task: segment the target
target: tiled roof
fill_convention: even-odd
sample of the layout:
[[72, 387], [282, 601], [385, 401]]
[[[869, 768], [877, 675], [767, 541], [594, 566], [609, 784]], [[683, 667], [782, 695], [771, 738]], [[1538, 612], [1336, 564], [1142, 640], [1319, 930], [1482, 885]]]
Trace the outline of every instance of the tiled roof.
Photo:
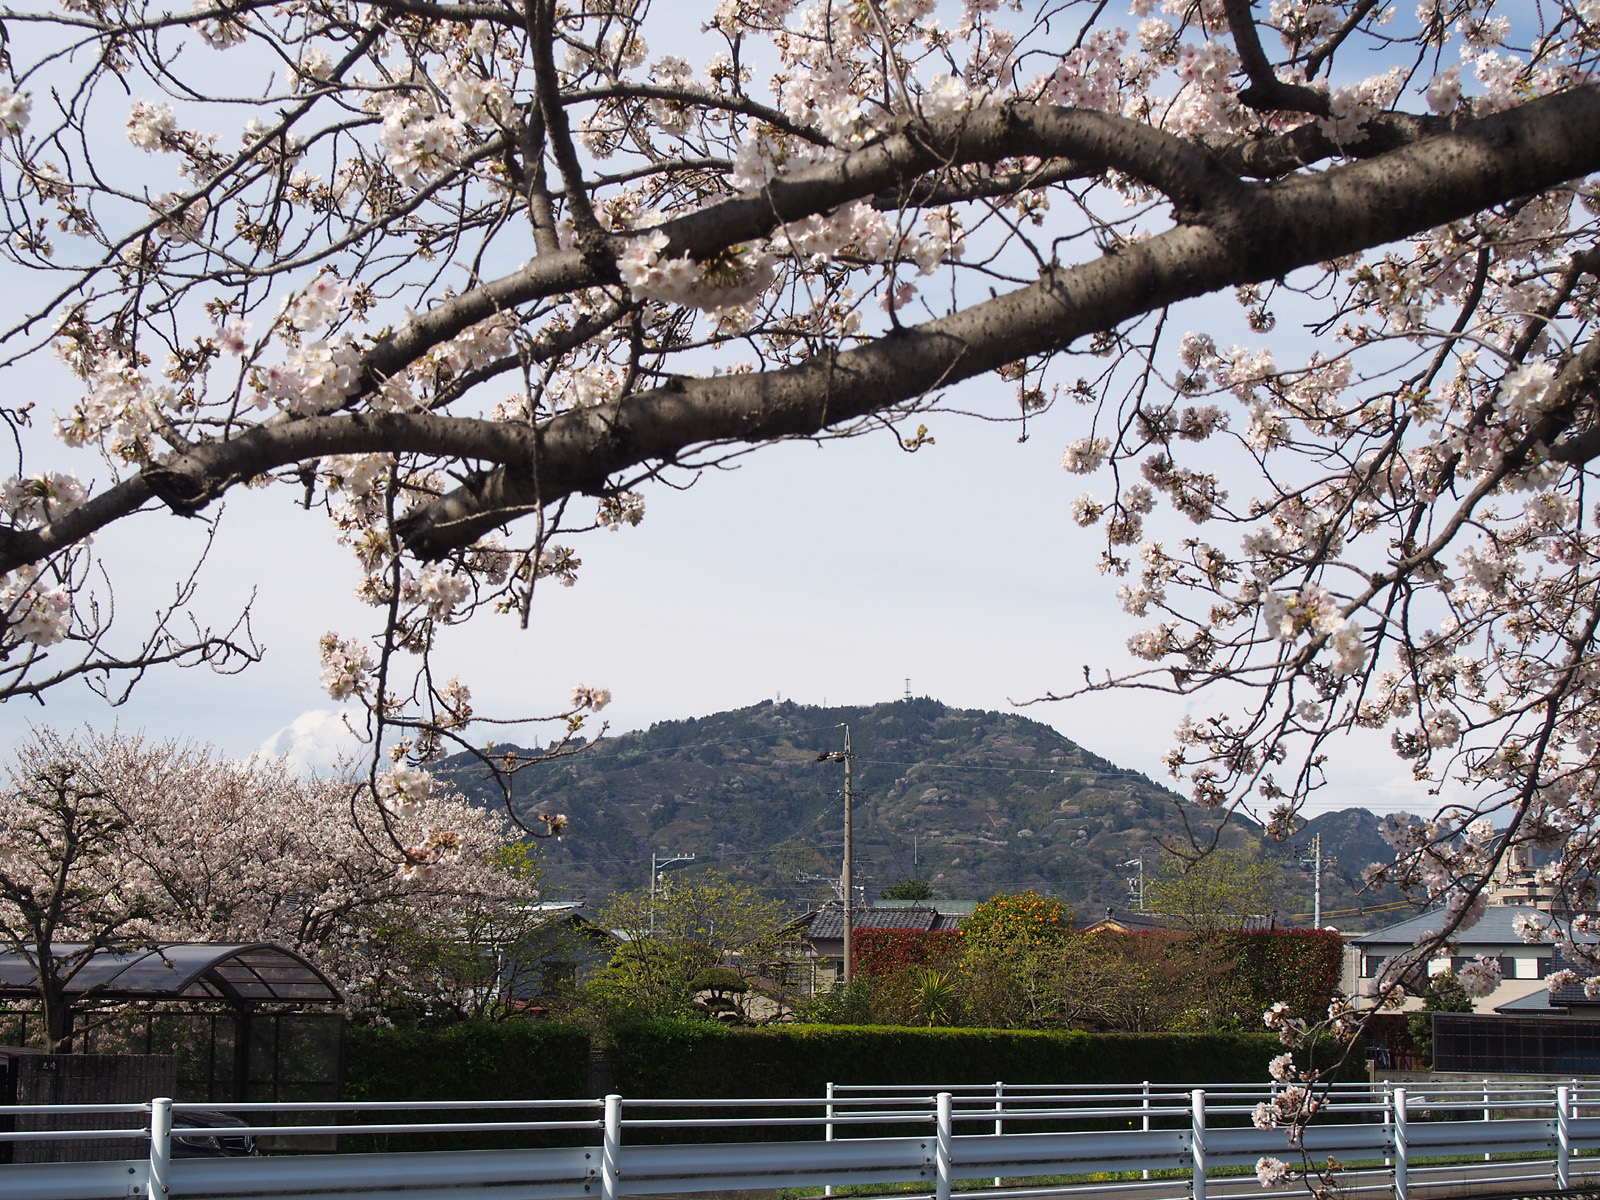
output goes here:
[[[898, 929], [922, 931], [943, 931], [957, 929], [962, 919], [961, 915], [941, 913], [925, 908], [874, 908], [853, 910], [852, 929]], [[806, 935], [814, 939], [842, 939], [844, 931], [843, 910], [835, 905], [813, 913]]]
[[1587, 996], [1582, 980], [1595, 973], [1581, 964], [1570, 961], [1558, 952], [1552, 955], [1548, 973], [1553, 974], [1562, 970], [1573, 970], [1579, 977], [1579, 981], [1565, 985], [1554, 991], [1548, 992], [1547, 1007], [1587, 1006], [1592, 1013], [1594, 1006], [1600, 1005], [1600, 997]]

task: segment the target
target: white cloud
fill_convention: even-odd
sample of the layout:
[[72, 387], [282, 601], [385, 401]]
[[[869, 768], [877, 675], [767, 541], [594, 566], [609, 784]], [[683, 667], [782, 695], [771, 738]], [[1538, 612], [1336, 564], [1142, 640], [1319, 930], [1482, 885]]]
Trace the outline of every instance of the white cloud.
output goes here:
[[360, 744], [344, 721], [349, 710], [314, 709], [302, 713], [293, 722], [277, 731], [258, 747], [258, 753], [270, 757], [285, 757], [296, 767], [303, 771], [324, 771], [342, 756], [360, 751]]

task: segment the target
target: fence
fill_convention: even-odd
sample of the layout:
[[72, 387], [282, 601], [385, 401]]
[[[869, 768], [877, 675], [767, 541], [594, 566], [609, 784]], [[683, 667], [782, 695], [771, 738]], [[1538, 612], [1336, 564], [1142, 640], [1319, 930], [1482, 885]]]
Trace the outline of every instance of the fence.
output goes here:
[[[903, 1195], [949, 1200], [952, 1191], [978, 1185], [993, 1200], [1087, 1191], [1132, 1198], [1255, 1196], [1275, 1200], [1304, 1190], [1262, 1190], [1252, 1172], [1259, 1158], [1343, 1164], [1339, 1185], [1345, 1193], [1390, 1193], [1397, 1200], [1495, 1185], [1532, 1194], [1568, 1189], [1600, 1148], [1600, 1084], [1541, 1086], [1487, 1080], [1484, 1085], [1425, 1085], [1420, 1091], [1341, 1084], [1319, 1094], [1323, 1105], [1295, 1148], [1283, 1128], [1256, 1129], [1251, 1114], [1277, 1092], [1252, 1085], [867, 1087], [830, 1085], [826, 1097], [767, 1100], [581, 1100], [240, 1104], [215, 1106], [251, 1123], [226, 1134], [294, 1140], [338, 1135], [496, 1133], [543, 1139], [568, 1135], [581, 1144], [494, 1150], [187, 1158], [173, 1156], [173, 1115], [203, 1108], [159, 1098], [147, 1104], [31, 1106], [28, 1116], [119, 1115], [123, 1129], [21, 1129], [0, 1133], [0, 1140], [70, 1142], [113, 1135], [148, 1139], [148, 1157], [106, 1162], [51, 1162], [0, 1166], [0, 1196], [42, 1200], [195, 1200], [264, 1195], [297, 1200], [418, 1200], [439, 1195], [508, 1200], [574, 1200], [759, 1189], [887, 1185]], [[680, 1139], [657, 1145], [629, 1141], [647, 1135]], [[179, 1140], [211, 1132], [179, 1128]], [[690, 1141], [721, 1130], [724, 1141]]]

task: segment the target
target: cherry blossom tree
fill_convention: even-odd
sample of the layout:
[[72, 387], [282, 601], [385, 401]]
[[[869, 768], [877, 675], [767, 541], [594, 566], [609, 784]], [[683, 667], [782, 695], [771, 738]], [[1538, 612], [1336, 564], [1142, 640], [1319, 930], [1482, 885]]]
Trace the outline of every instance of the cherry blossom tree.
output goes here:
[[47, 1049], [60, 1050], [74, 1032], [69, 986], [98, 952], [151, 938], [158, 905], [155, 883], [138, 862], [120, 852], [128, 821], [104, 789], [102, 780], [70, 743], [47, 731], [34, 734], [11, 762], [0, 798], [0, 943], [31, 964], [37, 987], [37, 1002]]
[[[1100, 564], [1146, 629], [1129, 642], [1130, 666], [1054, 696], [1127, 686], [1214, 694], [1216, 711], [1181, 726], [1168, 764], [1199, 806], [1256, 806], [1287, 834], [1340, 738], [1384, 736], [1420, 781], [1462, 797], [1427, 823], [1397, 826], [1386, 876], [1448, 906], [1426, 955], [1475, 912], [1492, 866], [1517, 844], [1557, 854], [1548, 874], [1592, 896], [1599, 605], [1586, 483], [1600, 440], [1594, 397], [1600, 94], [1594, 0], [1426, 0], [1403, 11], [1368, 0], [1133, 0], [1130, 12], [1095, 0], [966, 0], [945, 12], [928, 0], [725, 0], [704, 9], [695, 60], [649, 47], [667, 21], [643, 0], [439, 4], [429, 0], [199, 0], [190, 10], [103, 0], [62, 0], [61, 9], [7, 10], [1, 189], [12, 275], [30, 282], [4, 328], [5, 369], [19, 375], [52, 350], [78, 383], [53, 409], [27, 386], [3, 393], [18, 460], [0, 523], [1, 685], [15, 696], [78, 673], [118, 680], [167, 659], [232, 668], [254, 655], [247, 638], [176, 623], [193, 606], [187, 584], [152, 639], [112, 652], [97, 556], [149, 510], [202, 519], [235, 487], [268, 487], [324, 512], [361, 565], [377, 632], [331, 631], [322, 644], [325, 688], [367, 711], [373, 797], [405, 795], [409, 772], [456, 744], [485, 755], [468, 683], [434, 673], [441, 628], [496, 612], [527, 624], [538, 582], [573, 583], [580, 533], [638, 523], [648, 490], [774, 440], [887, 432], [909, 451], [926, 443], [925, 412], [958, 407], [1025, 424], [1058, 403], [1078, 416], [1062, 465], [1093, 480], [1062, 513], [1105, 536]], [[608, 697], [582, 687], [559, 718], [571, 737]], [[956, 385], [983, 375], [1010, 385], [970, 396]]]
[[538, 898], [537, 872], [505, 816], [474, 807], [417, 771], [405, 799], [380, 806], [363, 797], [359, 779], [302, 779], [281, 760], [228, 761], [203, 748], [116, 734], [59, 735], [43, 730], [17, 752], [0, 806], [0, 938], [34, 963], [43, 1017], [53, 1046], [71, 1033], [66, 985], [95, 951], [172, 941], [273, 942], [298, 951], [333, 979], [353, 1012], [460, 993], [436, 979], [440, 946], [475, 938], [492, 955], [483, 931], [525, 923]]

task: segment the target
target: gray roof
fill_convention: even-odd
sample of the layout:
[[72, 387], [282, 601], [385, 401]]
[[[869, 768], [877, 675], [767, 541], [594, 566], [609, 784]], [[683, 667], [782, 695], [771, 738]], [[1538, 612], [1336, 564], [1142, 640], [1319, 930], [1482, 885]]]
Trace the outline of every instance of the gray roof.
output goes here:
[[[958, 928], [962, 919], [962, 915], [942, 913], [928, 907], [881, 908], [853, 909], [852, 929], [897, 929], [917, 931], [952, 931]], [[814, 913], [807, 928], [807, 935], [814, 939], [843, 939], [844, 923], [842, 908], [831, 906]]]
[[[1566, 985], [1553, 993], [1544, 987], [1495, 1008], [1495, 1012], [1507, 1016], [1578, 1017], [1593, 1020], [1600, 1011], [1600, 999], [1591, 999], [1585, 995], [1582, 983]], [[1553, 965], [1558, 969], [1572, 965], [1557, 957], [1557, 962]]]
[[[322, 972], [293, 951], [271, 944], [162, 943], [152, 947], [123, 951], [102, 948], [93, 953], [65, 987], [68, 995], [101, 997], [109, 999], [222, 1000], [233, 1002], [287, 1002], [338, 1003], [338, 991]], [[0, 952], [0, 997], [30, 997], [38, 994], [31, 958], [11, 950]], [[81, 953], [86, 944], [56, 944], [52, 949], [57, 960]]]
[[[1538, 916], [1550, 921], [1550, 914], [1530, 906], [1490, 905], [1477, 923], [1452, 935], [1452, 940], [1465, 944], [1522, 944], [1523, 940], [1515, 931], [1513, 923], [1518, 916]], [[1432, 910], [1384, 928], [1350, 939], [1355, 944], [1366, 948], [1391, 945], [1412, 946], [1426, 931], [1437, 931], [1443, 928], [1446, 918], [1442, 910]], [[1600, 940], [1595, 934], [1582, 934], [1577, 940], [1587, 942]]]
[[1541, 988], [1526, 995], [1495, 1007], [1494, 1012], [1512, 1016], [1552, 1016], [1550, 995], [1547, 988]]

